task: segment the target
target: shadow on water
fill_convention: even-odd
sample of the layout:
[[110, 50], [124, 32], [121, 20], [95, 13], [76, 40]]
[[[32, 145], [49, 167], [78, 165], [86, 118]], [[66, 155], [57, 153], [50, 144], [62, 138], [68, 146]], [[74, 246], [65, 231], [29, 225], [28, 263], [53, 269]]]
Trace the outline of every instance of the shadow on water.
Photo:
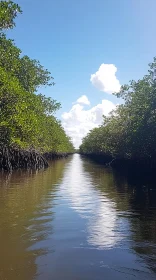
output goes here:
[[155, 193], [151, 184], [149, 186], [143, 182], [106, 168], [78, 155], [74, 155], [68, 159], [52, 162], [50, 168], [44, 171], [17, 171], [9, 175], [4, 173], [0, 175], [0, 246], [1, 250], [0, 261], [0, 279], [7, 280], [21, 280], [33, 279], [40, 280], [45, 279], [62, 280], [66, 279], [71, 280], [100, 280], [104, 279], [117, 280], [142, 280], [146, 279], [151, 280], [156, 279], [156, 214]]
[[[48, 252], [48, 249], [42, 242], [53, 230], [51, 222], [53, 219], [55, 214], [53, 211], [53, 198], [58, 185], [62, 178], [66, 160], [61, 160], [52, 163], [51, 167], [49, 169], [37, 171], [16, 171], [11, 174], [5, 173], [0, 173], [0, 252], [1, 250], [0, 259], [0, 279], [15, 280], [24, 280], [33, 279], [37, 272], [36, 258]], [[35, 244], [41, 244], [38, 246]]]
[[103, 195], [108, 197], [111, 201], [115, 202], [116, 208], [118, 212], [118, 217], [122, 217], [126, 220], [128, 220], [129, 225], [129, 229], [131, 237], [130, 244], [130, 248], [136, 252], [140, 257], [144, 259], [150, 269], [152, 269], [156, 274], [156, 183], [154, 179], [150, 177], [150, 180], [145, 179], [143, 175], [140, 179], [137, 175], [136, 177], [130, 176], [129, 172], [128, 174], [121, 173], [110, 168], [106, 168], [102, 165], [93, 163], [91, 165], [89, 160], [83, 158], [84, 163], [83, 166], [85, 171], [89, 173], [96, 188], [100, 190]]

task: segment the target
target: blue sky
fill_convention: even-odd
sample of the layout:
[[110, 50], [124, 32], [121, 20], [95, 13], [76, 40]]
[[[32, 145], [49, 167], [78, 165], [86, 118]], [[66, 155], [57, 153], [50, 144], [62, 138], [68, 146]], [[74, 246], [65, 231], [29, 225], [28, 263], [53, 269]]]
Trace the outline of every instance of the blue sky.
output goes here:
[[[87, 129], [92, 128], [91, 121], [94, 127], [100, 123], [101, 117], [97, 121], [95, 114], [105, 113], [103, 106], [107, 106], [109, 103], [104, 104], [101, 100], [107, 100], [115, 104], [120, 102], [111, 94], [106, 92], [104, 88], [101, 90], [97, 84], [90, 81], [91, 75], [96, 73], [102, 64], [113, 64], [118, 70], [114, 74], [121, 85], [128, 82], [131, 79], [138, 79], [147, 73], [148, 65], [156, 54], [155, 18], [156, 4], [156, 0], [54, 0], [17, 0], [23, 11], [16, 21], [16, 28], [8, 32], [9, 37], [15, 39], [17, 46], [21, 48], [24, 54], [37, 59], [51, 72], [56, 84], [53, 88], [42, 89], [42, 92], [61, 102], [62, 108], [56, 115], [62, 119], [64, 127], [70, 136], [75, 135], [79, 138], [78, 143], [87, 130]], [[90, 106], [82, 102], [72, 104], [83, 95], [86, 95], [90, 102]], [[84, 123], [89, 119], [90, 125], [83, 130]], [[72, 119], [74, 128], [77, 125], [78, 130], [72, 131]], [[74, 139], [75, 144], [78, 139]], [[79, 120], [75, 120], [77, 116]], [[79, 125], [81, 121], [81, 128]]]

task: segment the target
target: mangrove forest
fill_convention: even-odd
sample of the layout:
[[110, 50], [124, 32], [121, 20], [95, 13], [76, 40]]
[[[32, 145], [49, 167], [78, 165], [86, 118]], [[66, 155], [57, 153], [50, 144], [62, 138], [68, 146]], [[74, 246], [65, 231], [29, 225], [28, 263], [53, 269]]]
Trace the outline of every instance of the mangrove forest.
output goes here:
[[70, 139], [66, 134], [59, 120], [55, 117], [55, 113], [61, 106], [59, 102], [40, 93], [40, 89], [43, 90], [45, 86], [53, 86], [54, 82], [50, 72], [42, 66], [38, 60], [32, 59], [28, 56], [22, 54], [22, 50], [16, 46], [15, 42], [7, 37], [7, 30], [15, 27], [15, 19], [17, 15], [22, 13], [22, 11], [18, 4], [17, 4], [12, 1], [1, 1], [0, 4], [0, 169], [4, 169], [9, 170], [13, 168], [24, 167], [42, 167], [47, 166], [46, 160], [43, 156], [44, 154], [52, 158], [74, 152], [73, 144]]
[[116, 96], [123, 99], [122, 104], [116, 106], [116, 109], [110, 113], [109, 117], [103, 117], [103, 122], [101, 126], [93, 129], [88, 134], [83, 140], [80, 149], [80, 153], [98, 159], [107, 165], [111, 165], [113, 166], [128, 163], [127, 164], [149, 166], [147, 167], [156, 169], [156, 81], [155, 77], [156, 69], [156, 56], [151, 64], [149, 64], [148, 74], [143, 77], [143, 78], [136, 81], [132, 80], [129, 84], [121, 86], [120, 92], [113, 94]]

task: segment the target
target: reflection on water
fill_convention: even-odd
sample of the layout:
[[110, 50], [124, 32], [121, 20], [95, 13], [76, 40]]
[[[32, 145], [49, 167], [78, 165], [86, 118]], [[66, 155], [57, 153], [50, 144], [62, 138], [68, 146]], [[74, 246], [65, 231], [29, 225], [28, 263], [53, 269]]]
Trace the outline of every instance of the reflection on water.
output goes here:
[[92, 179], [91, 173], [87, 172], [84, 172], [83, 166], [83, 162], [80, 160], [79, 156], [75, 156], [73, 160], [71, 161], [68, 169], [66, 170], [62, 184], [61, 191], [61, 196], [69, 200], [69, 204], [73, 209], [79, 213], [82, 218], [86, 219], [87, 229], [87, 240], [89, 244], [96, 246], [100, 249], [111, 247], [116, 245], [119, 240], [123, 238], [120, 229], [119, 231], [120, 224], [118, 223], [117, 212], [115, 207], [115, 203], [104, 194], [102, 196], [100, 191], [98, 191]]
[[[59, 165], [54, 163], [51, 168], [41, 172], [35, 171], [17, 171], [12, 174], [2, 173], [0, 179], [0, 248], [1, 252], [0, 257], [0, 279], [32, 279], [36, 273], [37, 269], [35, 261], [36, 261], [36, 257], [46, 253], [47, 249], [40, 241], [47, 239], [49, 234], [52, 230], [53, 210], [53, 200], [58, 183], [62, 176], [65, 162], [60, 160]], [[40, 247], [35, 248], [35, 243], [41, 243]]]
[[83, 158], [78, 155], [74, 155], [66, 160], [52, 162], [51, 167], [44, 171], [35, 172], [17, 171], [10, 175], [0, 174], [0, 246], [1, 250], [0, 259], [0, 279], [18, 280], [23, 279], [49, 279], [69, 280], [78, 279], [96, 280], [107, 279], [156, 279], [156, 192], [146, 188], [142, 185], [136, 188], [136, 182], [131, 181], [112, 171]]

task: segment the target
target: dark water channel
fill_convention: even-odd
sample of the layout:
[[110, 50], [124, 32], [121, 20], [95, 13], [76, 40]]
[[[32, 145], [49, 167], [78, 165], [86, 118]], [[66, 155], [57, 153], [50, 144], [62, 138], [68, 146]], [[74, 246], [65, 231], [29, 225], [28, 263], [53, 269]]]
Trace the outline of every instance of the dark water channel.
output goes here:
[[156, 279], [156, 191], [149, 191], [145, 188], [136, 188], [135, 184], [128, 184], [126, 179], [101, 166], [81, 157], [77, 154], [65, 160], [60, 160], [52, 163], [50, 168], [44, 171], [17, 171], [10, 175], [0, 174], [0, 280], [71, 280], [115, 280], [136, 279], [145, 280]]

